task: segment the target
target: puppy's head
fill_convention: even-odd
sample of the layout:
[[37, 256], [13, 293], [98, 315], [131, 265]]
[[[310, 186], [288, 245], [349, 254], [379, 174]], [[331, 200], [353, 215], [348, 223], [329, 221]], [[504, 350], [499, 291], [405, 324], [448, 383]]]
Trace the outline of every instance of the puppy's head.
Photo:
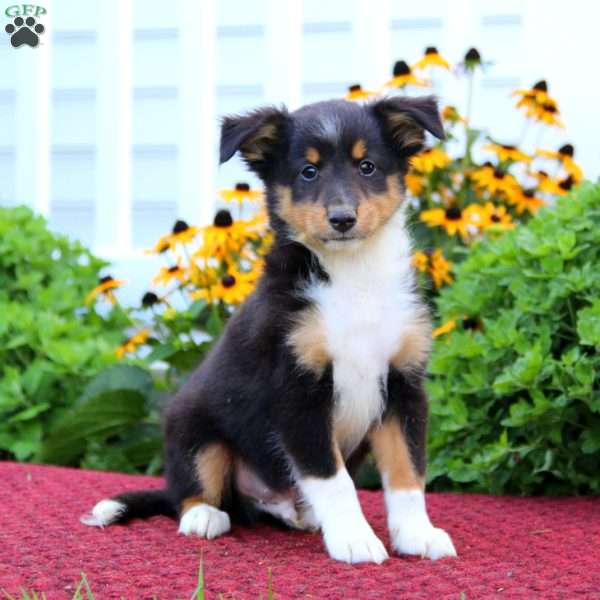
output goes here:
[[396, 211], [404, 199], [403, 177], [406, 172], [409, 158], [423, 148], [426, 130], [439, 138], [445, 137], [436, 102], [432, 97], [411, 98], [393, 97], [362, 105], [342, 100], [327, 101], [306, 106], [292, 113], [271, 106], [244, 115], [228, 117], [223, 120], [220, 153], [221, 163], [228, 161], [238, 150], [249, 168], [262, 179], [267, 189], [268, 207], [272, 225], [279, 234], [313, 247], [343, 248], [347, 241], [369, 239]]

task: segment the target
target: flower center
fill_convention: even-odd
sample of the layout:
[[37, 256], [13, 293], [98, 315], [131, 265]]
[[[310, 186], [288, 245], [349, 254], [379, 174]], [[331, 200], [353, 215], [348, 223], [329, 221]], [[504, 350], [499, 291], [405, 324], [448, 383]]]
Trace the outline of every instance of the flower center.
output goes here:
[[408, 75], [411, 73], [410, 67], [408, 65], [405, 61], [401, 60], [396, 62], [393, 69], [393, 76], [395, 77], [399, 76]]
[[547, 92], [548, 90], [547, 82], [544, 80], [540, 80], [532, 86], [532, 90]]
[[101, 278], [100, 277], [99, 283], [102, 284], [109, 282], [114, 280], [112, 276], [108, 275]]
[[234, 276], [230, 274], [227, 274], [223, 276], [221, 280], [221, 284], [226, 288], [230, 288], [234, 286], [236, 282], [236, 280]]
[[350, 86], [349, 85], [348, 91], [351, 92], [357, 92], [362, 91], [362, 88], [360, 84], [354, 84]]
[[216, 214], [214, 220], [214, 225], [217, 227], [221, 227], [225, 228], [229, 227], [233, 224], [233, 220], [230, 212], [225, 209], [220, 209]]
[[573, 187], [574, 181], [572, 177], [573, 176], [568, 176], [568, 177], [560, 182], [559, 185], [560, 188], [567, 191], [571, 189]]
[[495, 169], [494, 172], [494, 178], [501, 180], [505, 177], [505, 173], [500, 169]]
[[491, 217], [491, 221], [495, 223], [497, 223], [501, 221], [501, 219], [497, 214], [493, 214]]
[[550, 103], [545, 103], [542, 105], [542, 109], [547, 112], [552, 114], [557, 113], [557, 107]]
[[513, 145], [501, 144], [502, 148], [508, 151], [514, 151], [516, 148], [517, 147]]
[[250, 189], [249, 183], [241, 182], [235, 185], [235, 190], [237, 191], [248, 192]]
[[172, 229], [172, 233], [175, 234], [183, 232], [189, 229], [188, 225], [185, 221], [181, 220], [177, 220], [174, 225]]
[[523, 195], [527, 198], [530, 199], [534, 197], [534, 190], [530, 189], [523, 191]]
[[157, 295], [153, 292], [146, 292], [142, 298], [142, 306], [147, 307], [153, 306], [153, 305], [158, 303], [159, 299]]
[[558, 153], [564, 156], [568, 156], [572, 158], [574, 155], [574, 146], [571, 144], [565, 144], [559, 148]]
[[477, 63], [481, 62], [481, 56], [479, 52], [476, 48], [470, 48], [465, 55], [465, 62], [470, 62], [472, 63], [477, 62]]
[[456, 206], [453, 206], [445, 210], [445, 215], [448, 220], [460, 220], [462, 216], [462, 213], [460, 208]]
[[168, 270], [169, 273], [175, 273], [179, 271], [180, 269], [181, 268], [177, 265], [171, 266]]
[[431, 46], [426, 48], [424, 54], [427, 55], [434, 55], [438, 54], [438, 51], [436, 47]]
[[462, 320], [462, 325], [464, 329], [468, 329], [472, 330], [480, 328], [479, 327], [479, 322], [476, 318], [468, 317]]

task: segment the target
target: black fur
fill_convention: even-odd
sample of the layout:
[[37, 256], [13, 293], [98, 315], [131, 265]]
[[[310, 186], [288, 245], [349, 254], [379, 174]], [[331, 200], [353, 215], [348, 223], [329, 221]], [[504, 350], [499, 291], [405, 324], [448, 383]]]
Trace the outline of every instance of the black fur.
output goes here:
[[[229, 117], [223, 120], [220, 158], [223, 163], [239, 150], [247, 163], [264, 180], [275, 243], [267, 258], [265, 272], [255, 292], [231, 318], [219, 342], [173, 398], [166, 414], [165, 438], [166, 490], [121, 495], [114, 498], [128, 507], [119, 520], [162, 514], [177, 515], [185, 498], [201, 495], [203, 489], [194, 472], [194, 460], [199, 450], [215, 441], [224, 442], [236, 457], [241, 457], [272, 490], [283, 491], [293, 486], [292, 463], [301, 474], [324, 478], [334, 475], [337, 469], [332, 436], [332, 413], [334, 406], [332, 364], [319, 375], [301, 368], [285, 340], [297, 314], [309, 304], [297, 292], [311, 280], [328, 281], [328, 276], [314, 253], [295, 239], [277, 210], [277, 185], [290, 188], [294, 202], [306, 201], [315, 191], [298, 177], [307, 146], [316, 147], [325, 162], [330, 158], [329, 175], [324, 171], [318, 194], [349, 203], [358, 193], [380, 193], [386, 189], [386, 177], [395, 177], [401, 183], [412, 148], [397, 150], [397, 132], [389, 131], [389, 114], [403, 113], [410, 127], [444, 136], [435, 101], [430, 98], [419, 99], [393, 98], [362, 106], [343, 101], [313, 104], [290, 114], [285, 109], [265, 108], [241, 117]], [[420, 383], [393, 369], [381, 389], [386, 392], [386, 411], [400, 420], [418, 473], [425, 471], [426, 400]], [[355, 165], [335, 158], [337, 146], [350, 146], [359, 137], [365, 140], [379, 171], [364, 181], [355, 175]], [[251, 514], [232, 485], [224, 495], [222, 508], [247, 516]], [[339, 139], [328, 139], [319, 128], [324, 116], [332, 123], [342, 123]], [[368, 447], [363, 443], [348, 463], [355, 468]]]

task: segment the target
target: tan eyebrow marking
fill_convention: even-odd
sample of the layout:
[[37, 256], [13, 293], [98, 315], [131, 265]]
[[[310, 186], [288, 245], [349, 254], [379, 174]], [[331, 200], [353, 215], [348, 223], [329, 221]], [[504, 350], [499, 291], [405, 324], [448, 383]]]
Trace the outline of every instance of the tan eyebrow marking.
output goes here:
[[352, 158], [356, 160], [362, 160], [366, 156], [367, 150], [365, 141], [360, 138], [353, 144], [351, 151]]
[[314, 164], [318, 164], [320, 160], [320, 154], [319, 152], [316, 148], [312, 147], [308, 147], [305, 153], [305, 157], [309, 162]]

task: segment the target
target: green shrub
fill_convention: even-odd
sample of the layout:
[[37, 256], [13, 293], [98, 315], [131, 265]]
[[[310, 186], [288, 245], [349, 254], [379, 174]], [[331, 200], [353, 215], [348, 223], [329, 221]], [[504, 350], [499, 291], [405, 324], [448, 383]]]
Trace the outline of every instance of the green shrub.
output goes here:
[[585, 184], [559, 202], [555, 208], [544, 211], [527, 225], [497, 239], [481, 242], [458, 269], [455, 285], [444, 290], [437, 303], [441, 317], [453, 330], [437, 337], [431, 361], [428, 388], [431, 401], [430, 466], [429, 477], [433, 488], [520, 494], [600, 493], [600, 276], [600, 185]]
[[[127, 431], [133, 437], [137, 431], [130, 429], [148, 416], [148, 410], [131, 391], [116, 403], [110, 403], [110, 392], [102, 382], [89, 384], [92, 377], [117, 360], [113, 350], [123, 339], [122, 331], [129, 319], [122, 311], [114, 310], [107, 316], [101, 316], [94, 311], [81, 308], [88, 292], [97, 285], [100, 271], [106, 264], [76, 242], [49, 232], [43, 218], [34, 215], [26, 207], [0, 208], [0, 457], [106, 467], [106, 460], [119, 440], [118, 431]], [[128, 462], [119, 453], [119, 466], [127, 471]], [[133, 378], [128, 376], [128, 388], [132, 387]], [[125, 369], [135, 369], [131, 366], [121, 365]]]

